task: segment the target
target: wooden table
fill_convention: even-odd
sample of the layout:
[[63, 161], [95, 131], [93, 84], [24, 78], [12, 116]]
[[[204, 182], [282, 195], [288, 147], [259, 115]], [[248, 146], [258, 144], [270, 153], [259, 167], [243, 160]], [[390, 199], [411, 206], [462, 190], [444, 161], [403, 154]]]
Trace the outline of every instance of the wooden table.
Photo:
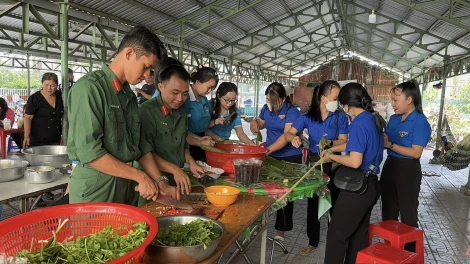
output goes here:
[[[236, 243], [240, 250], [237, 254], [231, 257], [227, 263], [237, 263], [238, 260], [244, 256], [248, 249], [260, 234], [262, 236], [261, 249], [261, 258], [260, 263], [264, 264], [266, 260], [267, 227], [270, 207], [274, 200], [274, 199], [268, 196], [258, 196], [247, 194], [241, 194], [233, 205], [225, 207], [225, 211], [218, 221], [220, 221], [226, 227], [226, 233], [220, 241], [217, 248], [211, 257], [199, 263], [213, 263], [219, 261], [226, 250], [234, 243]], [[255, 224], [260, 217], [262, 218], [260, 223], [257, 223], [257, 234], [252, 237], [249, 243], [245, 245], [241, 245], [237, 240], [242, 234], [246, 230], [253, 224]], [[146, 255], [144, 258], [144, 263], [158, 263], [158, 259], [153, 259]]]
[[[1, 139], [0, 145], [1, 143], [2, 158], [5, 159], [6, 157], [7, 148], [6, 143], [7, 145], [6, 138], [7, 136], [12, 134], [13, 133], [21, 133], [23, 132], [23, 128], [16, 128], [8, 130], [6, 130], [2, 128], [0, 128], [0, 141]], [[18, 146], [18, 148], [22, 148], [22, 146]]]

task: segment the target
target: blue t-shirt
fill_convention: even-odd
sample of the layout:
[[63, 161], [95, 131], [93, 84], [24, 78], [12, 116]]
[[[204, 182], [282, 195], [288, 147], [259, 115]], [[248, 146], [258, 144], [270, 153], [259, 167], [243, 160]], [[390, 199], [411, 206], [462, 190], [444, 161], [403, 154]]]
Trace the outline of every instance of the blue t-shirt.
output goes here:
[[[385, 133], [387, 134], [389, 141], [395, 144], [406, 147], [412, 147], [412, 145], [417, 145], [425, 147], [430, 140], [431, 132], [431, 127], [424, 115], [415, 110], [409, 114], [403, 122], [401, 120], [403, 115], [392, 115], [386, 128]], [[387, 151], [390, 156], [401, 158], [412, 158], [397, 153], [392, 150], [388, 149]]]
[[157, 97], [160, 93], [161, 92], [157, 89], [159, 88], [157, 88], [152, 96], [152, 98], [153, 98]]
[[334, 113], [329, 111], [327, 118], [321, 122], [317, 122], [312, 120], [306, 113], [301, 116], [294, 122], [292, 126], [301, 134], [306, 127], [308, 129], [309, 137], [309, 148], [312, 153], [318, 153], [320, 150], [318, 146], [317, 146], [325, 133], [327, 134], [326, 139], [329, 140], [337, 140], [340, 134], [347, 134], [348, 121], [344, 112], [342, 111], [338, 111]]
[[[241, 117], [241, 113], [237, 108], [236, 111], [237, 114], [233, 122], [234, 123], [230, 123], [223, 125], [217, 125], [209, 129], [218, 136], [224, 139], [228, 139], [230, 137], [232, 129], [239, 126], [242, 126]], [[227, 113], [222, 117], [226, 118], [229, 117], [229, 113], [227, 110]]]
[[364, 154], [363, 155], [363, 159], [359, 168], [368, 171], [369, 169], [369, 165], [375, 160], [376, 171], [372, 172], [374, 174], [378, 174], [380, 171], [380, 165], [383, 159], [383, 155], [384, 141], [383, 134], [378, 132], [375, 123], [375, 118], [373, 114], [367, 111], [364, 111], [353, 119], [349, 127], [348, 141], [346, 147], [346, 152], [348, 155], [352, 151]]
[[[271, 146], [279, 137], [284, 136], [284, 131], [286, 123], [293, 123], [300, 115], [299, 110], [289, 102], [285, 102], [282, 107], [278, 113], [272, 113], [269, 109], [266, 104], [262, 108], [260, 113], [259, 118], [264, 121], [266, 130], [267, 130], [266, 147]], [[274, 157], [287, 157], [291, 156], [300, 155], [303, 151], [299, 148], [295, 148], [292, 144], [288, 144], [283, 148], [269, 154]]]
[[211, 120], [211, 116], [210, 112], [212, 105], [210, 101], [205, 96], [201, 96], [201, 101], [197, 100], [191, 87], [189, 93], [187, 99], [184, 104], [185, 109], [188, 117], [188, 131], [195, 133], [204, 133], [208, 129], [210, 120]]

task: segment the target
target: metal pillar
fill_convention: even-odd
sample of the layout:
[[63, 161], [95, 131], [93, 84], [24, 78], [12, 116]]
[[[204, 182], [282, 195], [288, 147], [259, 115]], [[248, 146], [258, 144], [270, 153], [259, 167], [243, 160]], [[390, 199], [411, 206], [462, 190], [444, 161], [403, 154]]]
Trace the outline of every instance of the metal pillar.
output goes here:
[[258, 107], [260, 84], [260, 77], [259, 70], [258, 73], [254, 76], [256, 76], [255, 85], [255, 98], [254, 102], [255, 110], [255, 117], [259, 116], [258, 115]]
[[[437, 132], [436, 141], [436, 145], [435, 149], [438, 150], [440, 146], [439, 141], [439, 134], [441, 134], [442, 127], [443, 115], [445, 101], [446, 85], [447, 75], [449, 68], [449, 57], [450, 56], [446, 55], [444, 57], [444, 63], [442, 76], [443, 76], [442, 86], [441, 93], [440, 107], [438, 121]], [[446, 54], [447, 54], [447, 48], [446, 50]]]
[[68, 16], [69, 0], [64, 0], [60, 4], [60, 29], [61, 51], [61, 61], [62, 83], [62, 99], [64, 106], [64, 112], [62, 120], [62, 132], [63, 144], [65, 145], [67, 144], [68, 128], [68, 119], [67, 112], [68, 101], [67, 101], [69, 89], [68, 72]]
[[29, 98], [31, 90], [30, 73], [30, 55], [28, 52], [26, 55], [27, 60], [26, 58], [27, 77], [27, 95]]
[[178, 60], [183, 63], [183, 40], [181, 40], [179, 41], [178, 54]]
[[88, 70], [89, 73], [93, 71], [93, 60], [90, 60], [89, 71]]

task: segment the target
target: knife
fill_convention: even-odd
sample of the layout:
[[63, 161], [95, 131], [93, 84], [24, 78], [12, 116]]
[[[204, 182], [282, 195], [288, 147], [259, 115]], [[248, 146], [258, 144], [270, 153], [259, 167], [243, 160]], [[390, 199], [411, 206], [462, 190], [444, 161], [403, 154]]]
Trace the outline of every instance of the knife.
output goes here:
[[180, 201], [177, 200], [168, 195], [162, 195], [160, 194], [157, 199], [156, 202], [157, 202], [164, 205], [171, 206], [172, 206], [178, 209], [188, 210], [192, 210], [193, 209], [192, 206], [184, 202]]

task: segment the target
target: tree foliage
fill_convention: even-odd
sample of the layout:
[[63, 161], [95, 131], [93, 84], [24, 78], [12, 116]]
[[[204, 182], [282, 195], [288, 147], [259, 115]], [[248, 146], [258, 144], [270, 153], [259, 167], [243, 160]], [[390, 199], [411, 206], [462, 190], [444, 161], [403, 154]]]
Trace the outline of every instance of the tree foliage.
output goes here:
[[457, 107], [460, 111], [465, 113], [466, 114], [470, 114], [470, 80], [466, 80], [468, 81], [462, 86], [460, 88], [458, 92], [458, 98], [459, 104], [458, 102]]
[[[27, 71], [16, 71], [10, 68], [4, 67], [0, 67], [0, 88], [24, 89], [27, 89]], [[41, 88], [41, 79], [42, 73], [34, 71], [30, 71], [30, 79], [31, 89]]]

